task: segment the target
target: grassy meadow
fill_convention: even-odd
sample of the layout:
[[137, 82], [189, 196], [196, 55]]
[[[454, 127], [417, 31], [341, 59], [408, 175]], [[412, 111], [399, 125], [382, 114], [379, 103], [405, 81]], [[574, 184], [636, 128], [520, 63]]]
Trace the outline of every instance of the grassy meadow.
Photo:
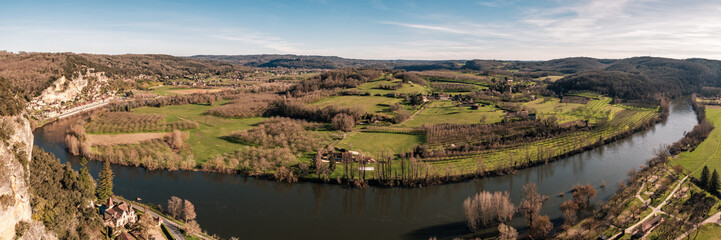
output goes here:
[[420, 135], [399, 133], [367, 132], [356, 132], [348, 136], [336, 145], [337, 147], [342, 148], [357, 150], [367, 153], [374, 154], [379, 154], [387, 150], [394, 154], [398, 154], [409, 151], [413, 146], [421, 144], [424, 142], [424, 136]]
[[488, 124], [496, 123], [501, 121], [505, 115], [503, 111], [495, 107], [490, 105], [474, 110], [467, 106], [457, 106], [457, 104], [452, 101], [433, 101], [414, 118], [400, 125], [402, 127], [419, 127], [424, 124], [428, 124], [431, 125], [443, 123], [466, 124], [477, 124], [481, 123], [481, 119], [485, 116], [485, 123]]
[[719, 126], [721, 126], [721, 107], [717, 106], [706, 106], [706, 118], [716, 126], [706, 139], [693, 151], [683, 152], [676, 157], [673, 161], [676, 163], [681, 165], [689, 171], [694, 171], [694, 176], [699, 177], [701, 172], [700, 170], [704, 165], [708, 166], [711, 171], [716, 170], [721, 172], [721, 151], [718, 151], [721, 146], [721, 130], [719, 130]]
[[161, 114], [165, 116], [165, 121], [170, 122], [188, 120], [198, 123], [198, 128], [188, 130], [189, 136], [187, 142], [195, 159], [199, 163], [219, 154], [231, 153], [239, 149], [243, 145], [226, 140], [230, 134], [235, 132], [249, 129], [265, 119], [260, 117], [235, 119], [218, 117], [204, 114], [204, 112], [223, 103], [222, 101], [213, 104], [212, 106], [206, 105], [194, 105], [196, 104], [166, 106], [158, 108], [152, 107], [143, 107], [132, 110], [136, 113], [148, 113]]

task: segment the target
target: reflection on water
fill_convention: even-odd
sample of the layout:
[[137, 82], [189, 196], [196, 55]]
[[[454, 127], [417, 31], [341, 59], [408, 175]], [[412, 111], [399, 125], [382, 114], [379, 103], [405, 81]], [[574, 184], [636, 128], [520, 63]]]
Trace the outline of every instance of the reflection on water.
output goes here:
[[[371, 188], [362, 190], [327, 184], [304, 183], [288, 184], [235, 175], [182, 171], [171, 172], [159, 171], [150, 171], [140, 168], [113, 166], [115, 173], [115, 193], [131, 199], [139, 197], [152, 204], [165, 204], [172, 195], [191, 200], [195, 204], [198, 221], [205, 230], [225, 238], [236, 236], [246, 239], [273, 238], [319, 238], [344, 239], [391, 238], [426, 239], [430, 236], [449, 237], [464, 235], [467, 231], [461, 210], [462, 200], [478, 191], [509, 191], [514, 202], [518, 203], [521, 197], [521, 187], [528, 182], [537, 182], [540, 193], [550, 196], [541, 213], [550, 216], [556, 225], [561, 223], [560, 204], [571, 196], [559, 197], [559, 193], [569, 191], [575, 183], [589, 184], [599, 187], [604, 180], [608, 185], [605, 189], [599, 188], [595, 202], [607, 199], [617, 188], [616, 183], [624, 179], [628, 169], [639, 166], [652, 156], [653, 149], [663, 144], [669, 144], [679, 139], [696, 124], [695, 116], [686, 100], [676, 100], [672, 106], [671, 114], [668, 120], [647, 131], [635, 134], [631, 137], [603, 147], [544, 165], [518, 171], [516, 175], [485, 178], [453, 184], [420, 188]], [[35, 130], [35, 144], [54, 154], [64, 162], [69, 161], [77, 169], [79, 159], [68, 154], [62, 141], [67, 123], [58, 122]], [[521, 230], [525, 228], [522, 218], [519, 214], [511, 224]], [[91, 162], [87, 165], [96, 176], [103, 164]]]

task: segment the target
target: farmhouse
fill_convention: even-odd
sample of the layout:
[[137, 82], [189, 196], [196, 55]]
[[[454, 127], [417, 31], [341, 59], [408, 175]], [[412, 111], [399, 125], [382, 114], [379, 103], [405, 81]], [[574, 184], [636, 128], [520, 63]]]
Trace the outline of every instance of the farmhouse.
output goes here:
[[368, 156], [363, 156], [357, 151], [348, 150], [344, 149], [337, 149], [339, 152], [326, 153], [322, 154], [321, 159], [322, 160], [327, 162], [332, 160], [333, 161], [343, 163], [353, 162], [357, 162], [361, 161], [364, 163], [376, 162], [376, 160]]
[[112, 198], [109, 198], [107, 204], [104, 208], [100, 208], [104, 218], [103, 222], [104, 226], [116, 228], [128, 224], [136, 223], [137, 219], [134, 209], [125, 202], [115, 205], [113, 203]]

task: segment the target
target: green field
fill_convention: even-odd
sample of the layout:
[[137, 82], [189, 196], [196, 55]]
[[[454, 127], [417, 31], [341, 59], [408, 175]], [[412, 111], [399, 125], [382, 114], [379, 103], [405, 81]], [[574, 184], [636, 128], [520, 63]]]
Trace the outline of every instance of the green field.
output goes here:
[[339, 143], [338, 142], [337, 147], [373, 154], [381, 154], [385, 149], [395, 154], [401, 153], [410, 150], [415, 145], [422, 144], [424, 140], [423, 136], [419, 135], [396, 133], [363, 132], [362, 132], [357, 132], [348, 136]]
[[404, 83], [401, 88], [396, 90], [392, 90], [380, 89], [379, 87], [383, 85], [389, 85], [393, 86], [402, 82], [398, 79], [393, 80], [383, 80], [368, 82], [360, 85], [356, 88], [361, 91], [370, 93], [372, 95], [380, 94], [383, 95], [389, 93], [404, 93], [408, 94], [419, 93], [426, 93], [430, 90], [427, 87], [412, 83], [408, 84]]
[[[552, 116], [556, 117], [559, 124], [580, 120], [589, 119], [591, 123], [595, 123], [597, 119], [605, 119], [612, 120], [614, 115], [624, 109], [622, 105], [610, 105], [611, 99], [606, 97], [597, 97], [585, 104], [571, 103], [561, 103], [559, 98], [541, 98], [530, 102], [524, 103], [524, 106], [531, 109], [535, 109], [539, 118], [543, 118]], [[651, 110], [649, 109], [637, 109], [640, 110]], [[610, 113], [607, 118], [606, 112]]]
[[605, 139], [612, 138], [619, 134], [639, 126], [655, 116], [657, 112], [649, 110], [624, 110], [617, 113], [608, 124], [598, 127], [591, 131], [579, 131], [551, 138], [507, 148], [495, 149], [451, 159], [436, 159], [426, 158], [425, 161], [437, 166], [431, 170], [440, 175], [445, 168], [440, 166], [449, 165], [453, 167], [454, 174], [471, 174], [478, 169], [476, 165], [479, 156], [482, 158], [487, 170], [501, 169], [529, 162], [542, 161], [547, 158], [560, 155], [567, 152], [595, 144], [600, 139]]
[[397, 98], [391, 98], [383, 96], [332, 96], [311, 104], [321, 107], [331, 106], [348, 107], [360, 107], [364, 111], [368, 113], [385, 113], [390, 114], [390, 105], [397, 103], [401, 103], [403, 99]]
[[247, 130], [265, 119], [260, 117], [256, 118], [231, 119], [202, 114], [211, 108], [221, 104], [223, 102], [217, 102], [213, 106], [188, 104], [190, 105], [178, 105], [166, 106], [158, 108], [152, 107], [143, 107], [132, 110], [137, 113], [147, 113], [162, 114], [166, 116], [166, 121], [170, 122], [177, 121], [184, 119], [199, 123], [199, 128], [188, 130], [189, 138], [186, 142], [190, 147], [195, 160], [199, 163], [219, 154], [230, 153], [234, 152], [244, 145], [228, 141], [223, 138], [237, 131]]
[[721, 151], [718, 151], [721, 146], [721, 130], [719, 130], [719, 126], [721, 126], [721, 107], [713, 106], [706, 106], [706, 118], [713, 123], [716, 127], [710, 134], [694, 151], [688, 152], [683, 152], [677, 156], [673, 161], [676, 163], [681, 165], [689, 171], [695, 171], [694, 176], [699, 177], [701, 172], [700, 169], [706, 164], [712, 172], [715, 169], [721, 172]]
[[424, 124], [432, 125], [442, 123], [471, 124], [476, 124], [481, 123], [482, 116], [486, 116], [485, 124], [489, 124], [501, 121], [504, 115], [503, 111], [493, 106], [489, 106], [481, 107], [477, 110], [471, 110], [470, 107], [459, 107], [452, 101], [433, 101], [413, 119], [402, 124], [401, 127], [418, 127]]
[[721, 227], [717, 224], [707, 224], [703, 226], [697, 231], [701, 231], [697, 234], [696, 231], [689, 235], [692, 237], [695, 236], [698, 236], [694, 239], [718, 239], [721, 235]]

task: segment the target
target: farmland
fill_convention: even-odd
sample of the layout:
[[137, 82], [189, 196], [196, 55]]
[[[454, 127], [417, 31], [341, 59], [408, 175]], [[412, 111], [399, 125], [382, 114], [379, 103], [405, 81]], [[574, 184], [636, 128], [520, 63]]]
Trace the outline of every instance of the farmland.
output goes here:
[[362, 92], [366, 92], [372, 95], [383, 95], [391, 93], [405, 94], [422, 93], [427, 93], [429, 88], [413, 83], [404, 83], [399, 79], [394, 79], [392, 80], [379, 80], [366, 83], [359, 85], [356, 89]]
[[424, 143], [423, 136], [414, 134], [396, 133], [372, 132], [359, 132], [348, 136], [339, 143], [336, 147], [351, 149], [355, 149], [369, 154], [373, 154], [377, 155], [387, 150], [394, 154], [398, 154], [409, 151], [413, 146]]
[[481, 107], [477, 110], [471, 110], [469, 106], [461, 106], [451, 101], [433, 101], [413, 119], [401, 125], [403, 127], [419, 127], [424, 124], [428, 124], [430, 125], [442, 123], [472, 124], [481, 123], [481, 122], [489, 124], [501, 121], [504, 115], [503, 111], [490, 105]]
[[[511, 78], [506, 73], [483, 76], [471, 73], [434, 71], [423, 73], [370, 69], [343, 69], [314, 75], [290, 87], [281, 84], [241, 91], [185, 93], [195, 90], [190, 87], [163, 86], [152, 88], [160, 97], [139, 96], [134, 105], [121, 106], [92, 115], [70, 140], [75, 151], [97, 158], [120, 161], [116, 156], [131, 152], [132, 160], [125, 164], [174, 169], [191, 167], [209, 171], [228, 172], [238, 171], [251, 175], [268, 175], [289, 182], [296, 178], [324, 179], [333, 178], [355, 181], [348, 169], [321, 166], [316, 159], [346, 154], [340, 162], [347, 166], [366, 164], [384, 171], [367, 175], [388, 182], [397, 177], [386, 171], [399, 171], [405, 182], [502, 172], [546, 162], [610, 142], [658, 122], [660, 108], [650, 105], [612, 104], [612, 98], [593, 92], [578, 91], [564, 96], [552, 95], [541, 83]], [[346, 156], [348, 152], [362, 153], [358, 158]], [[166, 159], [159, 162], [148, 161], [147, 157]], [[406, 172], [415, 169], [410, 180]], [[88, 153], [87, 140], [93, 142]]]
[[390, 113], [390, 106], [397, 103], [401, 103], [403, 101], [397, 98], [392, 98], [381, 96], [332, 96], [316, 102], [312, 104], [321, 107], [331, 106], [350, 107], [357, 107], [361, 108], [364, 112], [369, 113]]
[[706, 106], [706, 116], [716, 127], [710, 134], [694, 151], [684, 152], [678, 155], [679, 156], [672, 161], [679, 164], [689, 171], [694, 171], [694, 176], [699, 177], [701, 172], [700, 169], [704, 166], [708, 166], [711, 171], [716, 170], [721, 171], [721, 152], [718, 150], [721, 145], [721, 131], [718, 126], [721, 126], [721, 107], [715, 106]]

